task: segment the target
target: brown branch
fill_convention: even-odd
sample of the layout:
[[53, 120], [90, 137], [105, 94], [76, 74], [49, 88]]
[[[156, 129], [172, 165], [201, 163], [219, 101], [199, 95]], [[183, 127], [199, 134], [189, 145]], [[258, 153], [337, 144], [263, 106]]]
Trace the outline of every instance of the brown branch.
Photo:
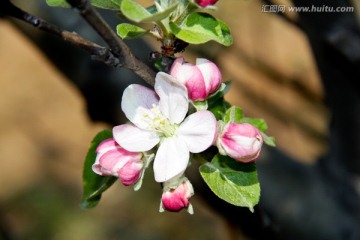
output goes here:
[[93, 8], [88, 0], [66, 0], [73, 8], [77, 8], [82, 16], [105, 41], [109, 46], [111, 50], [123, 65], [125, 67], [129, 69], [146, 81], [149, 84], [153, 86], [155, 79], [155, 72], [151, 69], [134, 55], [124, 42], [120, 39], [110, 27], [103, 19], [97, 11]]
[[101, 61], [111, 66], [116, 67], [122, 67], [120, 60], [107, 48], [96, 44], [90, 41], [85, 39], [76, 33], [62, 30], [58, 27], [32, 15], [13, 5], [10, 1], [6, 0], [2, 0], [0, 7], [0, 14], [13, 17], [21, 20], [32, 25], [37, 28], [42, 30], [53, 34], [74, 45], [79, 47], [87, 52], [91, 55], [93, 59]]

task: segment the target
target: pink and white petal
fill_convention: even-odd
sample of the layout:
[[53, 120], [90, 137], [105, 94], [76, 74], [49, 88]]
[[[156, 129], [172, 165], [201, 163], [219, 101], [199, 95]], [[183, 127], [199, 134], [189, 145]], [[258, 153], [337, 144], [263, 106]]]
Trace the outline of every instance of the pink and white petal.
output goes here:
[[98, 154], [97, 154], [95, 162], [92, 166], [92, 170], [97, 174], [103, 176], [109, 176], [113, 174], [109, 171], [103, 168], [102, 167], [100, 164], [99, 160], [103, 154], [104, 153]]
[[155, 180], [158, 182], [164, 182], [177, 176], [185, 171], [188, 165], [190, 153], [186, 144], [181, 138], [175, 136], [170, 138], [164, 138], [161, 143], [159, 148], [156, 154], [153, 167], [154, 169]]
[[121, 107], [127, 118], [134, 124], [139, 128], [146, 129], [148, 126], [149, 121], [146, 121], [145, 115], [151, 117], [153, 113], [149, 110], [152, 109], [153, 105], [158, 105], [158, 97], [154, 91], [148, 88], [141, 85], [135, 84], [130, 85], [124, 90], [122, 98]]
[[147, 151], [153, 148], [160, 140], [159, 136], [155, 132], [144, 130], [132, 125], [128, 124], [123, 124], [113, 128], [113, 136], [116, 141], [120, 146], [128, 151], [133, 152], [142, 152]]
[[206, 59], [202, 58], [197, 58], [196, 61], [196, 65], [202, 73], [206, 87], [207, 95], [214, 93], [218, 89], [220, 85], [222, 80], [222, 76], [220, 71], [218, 67], [212, 62]]
[[97, 153], [103, 153], [109, 150], [113, 149], [117, 147], [119, 147], [119, 146], [113, 138], [108, 138], [110, 139], [106, 139], [101, 142], [98, 146], [96, 150]]
[[180, 75], [181, 74], [180, 69], [181, 71], [181, 67], [184, 62], [184, 57], [179, 57], [177, 58], [176, 58], [172, 65], [169, 73], [176, 78], [176, 76]]
[[124, 151], [124, 149], [119, 148], [117, 149], [116, 149], [108, 151], [101, 156], [99, 160], [99, 163], [101, 167], [107, 170], [112, 173], [113, 176], [117, 176], [117, 172], [127, 163], [127, 159], [123, 157], [123, 155], [122, 151]]
[[183, 139], [186, 143], [190, 152], [194, 153], [198, 153], [203, 151], [212, 145], [214, 141], [217, 134], [217, 122], [215, 116], [209, 111], [205, 110], [201, 110], [188, 116], [184, 121], [179, 127], [177, 131], [177, 135]]
[[170, 123], [174, 123], [177, 124], [181, 122], [185, 117], [188, 111], [188, 95], [186, 87], [177, 81], [175, 78], [168, 74], [162, 72], [158, 72], [156, 76], [155, 83], [155, 88], [156, 93], [160, 96], [159, 104], [160, 110], [163, 115], [169, 119]]

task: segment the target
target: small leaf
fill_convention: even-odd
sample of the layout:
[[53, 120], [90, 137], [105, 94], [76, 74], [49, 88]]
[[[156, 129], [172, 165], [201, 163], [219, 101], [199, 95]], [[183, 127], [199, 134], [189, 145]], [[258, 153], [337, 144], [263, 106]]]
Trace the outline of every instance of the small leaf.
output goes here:
[[98, 133], [95, 137], [91, 143], [87, 154], [85, 159], [83, 173], [83, 192], [81, 204], [81, 208], [85, 209], [86, 208], [92, 208], [96, 206], [100, 200], [102, 193], [107, 189], [115, 182], [117, 178], [113, 177], [106, 177], [95, 174], [92, 170], [92, 166], [95, 161], [96, 157], [96, 149], [99, 144], [104, 140], [112, 137], [112, 132], [109, 130], [105, 130]]
[[117, 26], [117, 34], [123, 39], [131, 39], [143, 36], [144, 34], [148, 33], [148, 30], [146, 30], [137, 26], [131, 24], [123, 23], [118, 25]]
[[265, 132], [267, 129], [268, 128], [267, 124], [264, 119], [256, 118], [243, 118], [242, 121], [244, 123], [248, 123], [254, 126], [260, 130], [261, 132]]
[[119, 0], [118, 1], [110, 0], [91, 0], [91, 4], [96, 7], [105, 9], [121, 11], [120, 10]]
[[49, 6], [54, 7], [64, 7], [69, 8], [70, 6], [67, 2], [66, 0], [46, 0], [46, 2]]
[[233, 106], [227, 110], [224, 116], [224, 121], [226, 124], [229, 123], [241, 123], [241, 122], [243, 118], [243, 113], [242, 109], [239, 108], [235, 106]]
[[[101, 8], [112, 10], [120, 10], [120, 7], [119, 2], [122, 0], [91, 0], [91, 4], [96, 7]], [[70, 4], [68, 4], [66, 0], [46, 0], [46, 2], [49, 6], [56, 7], [64, 7], [68, 8], [71, 7]]]
[[178, 3], [176, 3], [171, 6], [163, 10], [164, 11], [157, 12], [148, 17], [142, 19], [141, 22], [157, 22], [162, 20], [170, 16], [170, 15], [177, 7]]
[[150, 12], [149, 12], [143, 7], [139, 4], [131, 0], [122, 0], [120, 7], [121, 10], [123, 15], [127, 17], [128, 19], [133, 21], [135, 22], [139, 22], [143, 19], [151, 16]]
[[191, 44], [201, 44], [213, 40], [221, 44], [226, 46], [230, 46], [233, 42], [233, 40], [229, 29], [227, 25], [221, 21], [206, 13], [195, 12], [189, 15], [180, 25], [170, 22], [170, 28], [175, 36], [180, 39]]
[[229, 157], [217, 154], [213, 159], [211, 163], [206, 163], [200, 166], [200, 174], [212, 191], [220, 198], [227, 202], [236, 206], [248, 207], [250, 211], [254, 211], [254, 206], [259, 203], [260, 193], [260, 185], [258, 181], [256, 167], [255, 163], [240, 163]]

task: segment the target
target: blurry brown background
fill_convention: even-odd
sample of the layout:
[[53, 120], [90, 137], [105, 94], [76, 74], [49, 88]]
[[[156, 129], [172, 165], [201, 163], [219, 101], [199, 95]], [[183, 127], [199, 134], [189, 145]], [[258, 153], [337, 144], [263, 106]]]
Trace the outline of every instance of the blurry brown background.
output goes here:
[[[90, 121], [85, 110], [84, 100], [76, 88], [52, 65], [38, 48], [30, 41], [9, 20], [0, 20], [0, 161], [0, 225], [7, 239], [88, 239], [225, 239], [230, 236], [225, 221], [205, 206], [201, 200], [195, 196], [192, 200], [196, 215], [190, 217], [185, 211], [178, 214], [167, 213], [159, 214], [158, 210], [161, 188], [153, 182], [151, 170], [147, 172], [147, 178], [143, 187], [138, 193], [117, 183], [105, 194], [99, 206], [92, 210], [79, 210], [79, 203], [81, 192], [81, 174], [83, 160], [92, 137], [99, 131], [110, 126]], [[215, 15], [230, 25], [234, 38], [234, 45], [228, 49], [213, 43], [192, 47], [185, 53], [188, 60], [205, 56], [217, 62], [223, 73], [223, 80], [232, 80], [233, 84], [227, 98], [232, 103], [243, 108], [247, 116], [265, 118], [269, 126], [269, 134], [276, 137], [278, 148], [303, 162], [311, 164], [326, 150], [325, 142], [327, 118], [327, 112], [322, 102], [323, 94], [318, 75], [306, 38], [298, 29], [272, 14], [261, 12], [261, 2], [255, 1], [224, 0], [218, 3], [219, 10]], [[23, 6], [31, 8], [30, 2]], [[157, 43], [150, 42], [155, 48]], [[150, 1], [143, 1], [144, 5]]]

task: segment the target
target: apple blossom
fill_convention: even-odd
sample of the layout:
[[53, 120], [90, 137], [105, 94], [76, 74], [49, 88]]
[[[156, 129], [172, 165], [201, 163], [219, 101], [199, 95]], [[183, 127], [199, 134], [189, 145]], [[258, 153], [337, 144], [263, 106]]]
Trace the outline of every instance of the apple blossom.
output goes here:
[[114, 139], [110, 138], [105, 140], [100, 143], [96, 150], [97, 154], [96, 160], [92, 167], [93, 171], [98, 174], [104, 176], [113, 176], [118, 177], [125, 186], [133, 185], [139, 180], [144, 165], [142, 159], [142, 153], [138, 152], [130, 152], [122, 148], [116, 143]]
[[204, 7], [210, 6], [215, 4], [218, 0], [196, 0], [196, 2], [199, 6]]
[[182, 178], [182, 179], [177, 185], [173, 186], [168, 186], [167, 182], [165, 182], [162, 196], [161, 200], [161, 204], [160, 211], [166, 210], [168, 211], [177, 212], [183, 209], [184, 208], [189, 208], [188, 210], [192, 215], [192, 208], [190, 203], [189, 200], [194, 194], [194, 190], [191, 183], [190, 182], [187, 178]]
[[222, 131], [219, 135], [217, 142], [218, 149], [220, 154], [229, 156], [240, 162], [250, 162], [255, 160], [260, 156], [261, 149], [263, 142], [263, 137], [260, 131], [255, 127], [248, 123], [243, 123], [239, 124], [235, 123], [229, 123], [224, 126]]
[[113, 128], [113, 135], [117, 143], [123, 148], [131, 152], [142, 152], [152, 150], [157, 144], [158, 146], [153, 166], [155, 178], [156, 182], [165, 182], [184, 172], [187, 167], [191, 153], [198, 153], [203, 151], [212, 145], [217, 131], [217, 123], [215, 117], [211, 112], [206, 110], [198, 111], [186, 117], [188, 112], [189, 102], [186, 88], [173, 77], [160, 71], [156, 76], [155, 81], [155, 91], [137, 84], [133, 84], [127, 87], [123, 94], [121, 106], [123, 111], [132, 124], [125, 124], [117, 126]]
[[174, 77], [179, 81], [186, 86], [190, 99], [194, 101], [202, 101], [206, 99], [209, 95], [217, 91], [221, 83], [222, 78], [221, 73], [217, 66], [209, 60], [202, 58], [196, 58], [196, 65], [189, 63], [184, 63], [184, 58], [179, 56], [174, 62], [170, 70], [170, 75]]

